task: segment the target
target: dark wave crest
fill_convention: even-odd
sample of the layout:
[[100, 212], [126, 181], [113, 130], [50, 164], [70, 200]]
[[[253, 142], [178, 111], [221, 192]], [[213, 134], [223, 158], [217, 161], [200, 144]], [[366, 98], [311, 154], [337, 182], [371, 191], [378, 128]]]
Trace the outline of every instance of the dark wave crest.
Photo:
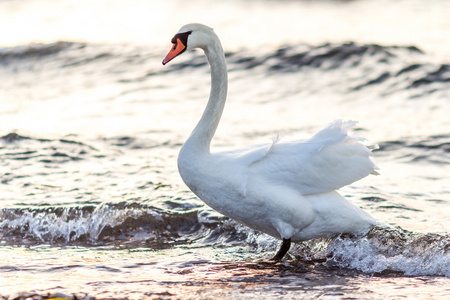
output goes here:
[[425, 162], [436, 164], [450, 164], [450, 135], [441, 135], [431, 136], [424, 139], [413, 139], [394, 141], [388, 141], [379, 143], [380, 150], [377, 150], [380, 155], [384, 155], [388, 154], [400, 160], [407, 162]]
[[[389, 94], [401, 91], [410, 91], [412, 98], [422, 97], [438, 91], [449, 89], [450, 75], [450, 64], [436, 65], [432, 63], [416, 63], [426, 55], [415, 46], [388, 46], [373, 44], [360, 44], [353, 42], [347, 43], [328, 43], [316, 46], [301, 44], [281, 47], [274, 51], [257, 55], [251, 54], [247, 51], [226, 53], [230, 72], [257, 69], [265, 72], [269, 75], [280, 73], [307, 73], [312, 70], [327, 72], [339, 70], [340, 74], [345, 78], [346, 92], [358, 91], [375, 86], [382, 86], [383, 94]], [[95, 66], [95, 72], [104, 73], [106, 77], [120, 76], [124, 72], [124, 78], [114, 79], [121, 83], [126, 83], [146, 81], [149, 77], [164, 75], [175, 71], [207, 68], [207, 63], [205, 57], [197, 52], [188, 54], [192, 58], [179, 62], [175, 62], [164, 68], [160, 64], [161, 57], [152, 54], [150, 49], [126, 46], [95, 45], [82, 43], [60, 41], [55, 43], [26, 45], [9, 48], [0, 48], [0, 65], [7, 65], [12, 61], [26, 61], [31, 59], [35, 61], [44, 58], [54, 58], [54, 61], [48, 64], [51, 68], [77, 68], [89, 66]], [[132, 77], [133, 73], [138, 73], [138, 77]]]
[[[312, 71], [326, 73], [338, 70], [341, 77], [347, 79], [340, 85], [347, 86], [346, 92], [353, 92], [376, 86], [381, 86], [382, 95], [390, 94], [402, 91], [410, 91], [412, 98], [422, 97], [441, 90], [448, 90], [450, 79], [450, 65], [446, 64], [437, 65], [430, 63], [416, 63], [417, 59], [423, 57], [424, 53], [415, 46], [386, 46], [374, 44], [361, 44], [350, 42], [349, 43], [333, 44], [327, 43], [319, 46], [303, 45], [285, 46], [272, 53], [262, 54], [258, 56], [248, 55], [244, 52], [235, 53], [231, 52], [226, 53], [230, 72], [256, 69], [266, 72], [270, 75], [281, 73], [303, 73], [307, 74]], [[206, 67], [206, 61], [203, 55], [194, 55], [186, 62], [176, 63], [163, 72], [165, 73], [181, 70]]]
[[12, 60], [28, 59], [35, 58], [41, 58], [47, 56], [55, 55], [60, 52], [70, 48], [77, 48], [79, 49], [85, 47], [85, 44], [81, 43], [77, 43], [64, 41], [59, 41], [52, 43], [38, 43], [20, 46], [5, 48], [0, 48], [0, 64], [6, 64]]

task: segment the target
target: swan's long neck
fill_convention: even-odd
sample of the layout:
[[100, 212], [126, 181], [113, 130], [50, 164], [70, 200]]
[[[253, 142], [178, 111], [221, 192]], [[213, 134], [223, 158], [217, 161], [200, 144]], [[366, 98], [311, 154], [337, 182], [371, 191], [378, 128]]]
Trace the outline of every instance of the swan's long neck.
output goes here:
[[211, 88], [209, 100], [201, 118], [188, 140], [186, 142], [183, 148], [189, 149], [191, 151], [196, 151], [198, 154], [203, 153], [209, 153], [211, 141], [218, 126], [225, 104], [227, 93], [227, 84], [228, 86], [226, 61], [222, 47], [218, 38], [217, 38], [204, 49], [206, 56], [211, 68]]

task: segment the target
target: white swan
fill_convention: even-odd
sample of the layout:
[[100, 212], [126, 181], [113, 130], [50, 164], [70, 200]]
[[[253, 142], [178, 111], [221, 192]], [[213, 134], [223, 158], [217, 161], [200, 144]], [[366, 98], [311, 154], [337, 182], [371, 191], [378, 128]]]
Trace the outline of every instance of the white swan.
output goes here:
[[348, 135], [347, 130], [357, 122], [334, 121], [309, 139], [285, 142], [281, 141], [224, 152], [210, 152], [210, 144], [220, 120], [226, 99], [227, 89], [227, 68], [223, 50], [218, 37], [211, 28], [200, 24], [189, 24], [182, 27], [172, 39], [173, 46], [163, 61], [164, 65], [183, 52], [198, 48], [203, 48], [211, 68], [211, 88], [210, 97], [202, 117], [181, 150], [178, 159], [179, 172], [186, 185], [201, 199], [208, 205], [219, 212], [245, 225], [282, 240], [281, 247], [272, 260], [281, 260], [290, 247], [291, 241], [295, 242], [320, 237], [328, 237], [343, 233], [358, 233], [369, 229], [378, 222], [358, 207], [350, 203], [339, 194], [335, 190], [376, 172], [377, 168], [370, 158], [371, 150], [362, 144], [359, 139]]

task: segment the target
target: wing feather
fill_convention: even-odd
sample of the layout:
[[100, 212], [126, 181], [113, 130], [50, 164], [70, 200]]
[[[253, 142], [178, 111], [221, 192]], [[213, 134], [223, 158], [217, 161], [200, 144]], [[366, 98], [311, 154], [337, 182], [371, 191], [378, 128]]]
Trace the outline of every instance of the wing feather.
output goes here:
[[357, 122], [349, 121], [345, 122], [338, 120], [333, 122], [309, 139], [290, 142], [275, 141], [265, 155], [252, 163], [249, 167], [250, 174], [262, 176], [270, 182], [282, 185], [287, 185], [297, 190], [304, 195], [329, 192], [340, 188], [365, 177], [371, 173], [376, 174], [377, 167], [371, 158], [372, 154], [371, 149], [364, 145], [361, 138], [348, 135], [347, 130]]

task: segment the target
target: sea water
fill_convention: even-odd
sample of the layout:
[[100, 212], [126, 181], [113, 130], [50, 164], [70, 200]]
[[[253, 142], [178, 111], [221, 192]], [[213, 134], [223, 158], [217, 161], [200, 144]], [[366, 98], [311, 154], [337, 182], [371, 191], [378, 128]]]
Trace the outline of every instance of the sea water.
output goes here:
[[[58, 297], [85, 299], [202, 298], [236, 299], [341, 298], [387, 299], [404, 297], [421, 299], [444, 298], [450, 295], [450, 153], [450, 27], [448, 2], [398, 1], [189, 1], [56, 1], [0, 1], [0, 169], [0, 297], [8, 299]], [[213, 27], [221, 38], [229, 67], [229, 94], [225, 111], [213, 142], [214, 151], [271, 141], [278, 133], [283, 140], [306, 138], [336, 118], [360, 121], [352, 132], [367, 139], [367, 143], [380, 145], [374, 153], [381, 176], [370, 176], [340, 190], [341, 194], [388, 226], [375, 228], [362, 237], [344, 235], [331, 239], [320, 239], [295, 244], [282, 263], [267, 262], [280, 245], [278, 240], [246, 228], [208, 208], [180, 181], [176, 165], [177, 153], [200, 117], [208, 97], [210, 82], [209, 68], [201, 51], [186, 53], [165, 67], [161, 65], [173, 35], [187, 22], [201, 22]]]

